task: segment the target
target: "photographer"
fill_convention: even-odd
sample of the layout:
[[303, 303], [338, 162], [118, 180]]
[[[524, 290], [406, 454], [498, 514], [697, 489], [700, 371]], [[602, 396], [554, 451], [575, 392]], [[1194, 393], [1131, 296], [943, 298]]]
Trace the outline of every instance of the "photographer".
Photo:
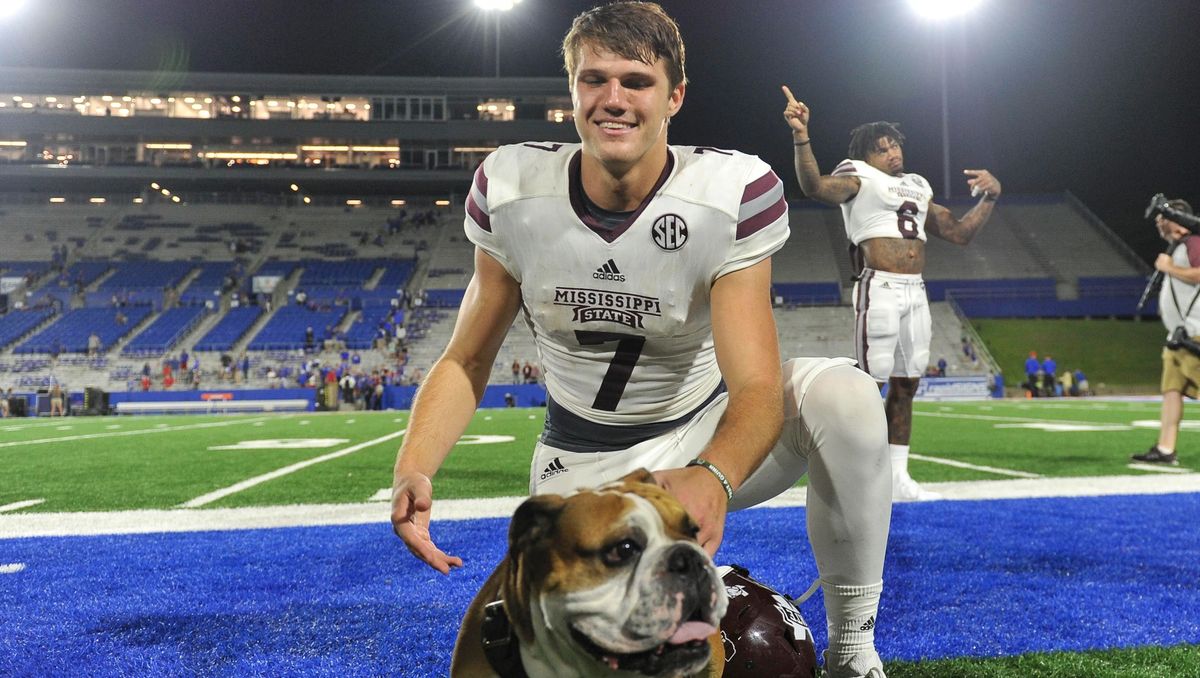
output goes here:
[[1169, 336], [1162, 352], [1162, 366], [1161, 386], [1162, 396], [1160, 433], [1157, 443], [1143, 453], [1131, 455], [1132, 461], [1173, 466], [1178, 464], [1176, 446], [1183, 408], [1183, 396], [1195, 399], [1200, 391], [1200, 344], [1195, 340], [1200, 334], [1200, 251], [1200, 237], [1193, 236], [1192, 230], [1199, 224], [1188, 203], [1179, 199], [1167, 201], [1160, 195], [1155, 197], [1147, 211], [1147, 217], [1153, 216], [1158, 232], [1169, 244], [1167, 252], [1158, 255], [1153, 267], [1162, 275], [1162, 285], [1159, 294], [1159, 312]]

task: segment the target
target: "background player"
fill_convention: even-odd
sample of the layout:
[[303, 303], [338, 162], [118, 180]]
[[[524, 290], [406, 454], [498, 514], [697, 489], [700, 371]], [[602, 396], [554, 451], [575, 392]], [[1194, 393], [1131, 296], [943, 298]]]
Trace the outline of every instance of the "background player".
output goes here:
[[855, 348], [859, 366], [881, 384], [888, 383], [886, 406], [893, 479], [893, 500], [902, 501], [938, 499], [941, 495], [922, 489], [911, 477], [907, 469], [912, 422], [912, 400], [928, 361], [932, 327], [922, 274], [925, 261], [925, 244], [928, 234], [965, 246], [986, 222], [1001, 191], [1001, 183], [986, 170], [965, 170], [973, 195], [981, 194], [981, 200], [959, 220], [946, 208], [932, 202], [933, 192], [925, 178], [904, 171], [902, 146], [905, 138], [893, 123], [880, 122], [864, 124], [852, 130], [849, 156], [828, 175], [822, 175], [811, 149], [808, 126], [810, 111], [786, 86], [782, 88], [788, 102], [784, 114], [793, 134], [796, 175], [805, 195], [828, 204], [841, 206], [845, 227], [855, 255]]
[[438, 549], [429, 534], [433, 477], [472, 418], [504, 337], [519, 309], [533, 328], [549, 396], [544, 432], [535, 449], [530, 484], [531, 493], [562, 493], [607, 482], [644, 465], [687, 508], [699, 526], [698, 540], [712, 555], [720, 545], [727, 510], [751, 506], [783, 492], [809, 471], [808, 532], [824, 591], [830, 637], [825, 663], [832, 676], [884, 676], [873, 638], [891, 510], [886, 420], [873, 382], [845, 360], [817, 358], [781, 362], [770, 300], [771, 256], [789, 237], [782, 181], [756, 157], [705, 147], [667, 146], [667, 129], [685, 96], [684, 48], [674, 21], [653, 3], [623, 2], [601, 6], [577, 17], [562, 46], [580, 144], [529, 143], [499, 148], [478, 169], [466, 206], [465, 232], [476, 246], [475, 267], [452, 338], [419, 392], [395, 468], [392, 523], [410, 551], [443, 574], [463, 563]]

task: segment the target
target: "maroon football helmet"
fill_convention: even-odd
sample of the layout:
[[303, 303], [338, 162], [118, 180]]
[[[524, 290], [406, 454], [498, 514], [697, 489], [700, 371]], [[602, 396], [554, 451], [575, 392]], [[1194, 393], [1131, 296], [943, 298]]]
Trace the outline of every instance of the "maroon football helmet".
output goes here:
[[729, 597], [729, 606], [720, 626], [726, 656], [723, 678], [812, 678], [817, 675], [817, 659], [812, 633], [798, 609], [790, 599], [750, 577], [747, 570], [736, 565], [719, 568]]

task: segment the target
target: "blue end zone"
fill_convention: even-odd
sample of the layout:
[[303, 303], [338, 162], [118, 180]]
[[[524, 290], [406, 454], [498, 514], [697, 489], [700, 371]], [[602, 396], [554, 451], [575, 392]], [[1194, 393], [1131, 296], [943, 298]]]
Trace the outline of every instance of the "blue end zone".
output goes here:
[[[415, 562], [385, 524], [138, 536], [12, 539], [0, 541], [0, 563], [26, 563], [24, 571], [0, 575], [0, 675], [190, 675], [215, 673], [236, 675], [419, 676], [446, 675], [458, 623], [466, 605], [502, 555], [507, 519], [435, 523], [434, 534], [443, 548], [464, 558], [468, 567], [446, 578]], [[877, 636], [885, 660], [1007, 655], [1027, 652], [1200, 642], [1200, 532], [1200, 494], [934, 503], [896, 506]], [[816, 575], [804, 531], [804, 509], [773, 509], [732, 514], [718, 561], [742, 563], [758, 578], [787, 593], [799, 594]], [[822, 648], [825, 644], [824, 613], [819, 594], [801, 606]]]

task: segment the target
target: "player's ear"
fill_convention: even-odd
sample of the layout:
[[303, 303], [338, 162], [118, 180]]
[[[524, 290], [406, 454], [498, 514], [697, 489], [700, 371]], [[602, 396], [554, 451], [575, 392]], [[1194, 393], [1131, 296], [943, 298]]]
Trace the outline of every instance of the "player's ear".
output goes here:
[[676, 114], [680, 109], [682, 105], [686, 91], [686, 83], [681, 83], [672, 89], [669, 95], [667, 116], [668, 120]]

